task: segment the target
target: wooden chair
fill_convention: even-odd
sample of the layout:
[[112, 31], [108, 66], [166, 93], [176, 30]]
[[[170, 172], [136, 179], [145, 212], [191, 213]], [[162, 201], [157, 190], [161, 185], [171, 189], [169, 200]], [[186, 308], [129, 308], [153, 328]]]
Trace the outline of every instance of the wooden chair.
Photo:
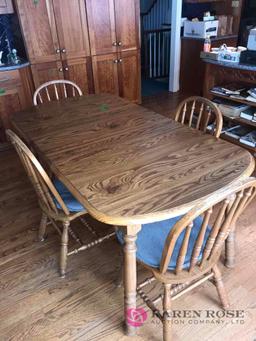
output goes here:
[[[194, 96], [188, 98], [181, 102], [177, 109], [175, 117], [175, 121], [179, 122], [183, 124], [187, 124], [189, 127], [197, 129], [206, 132], [207, 130], [217, 138], [220, 136], [222, 130], [223, 124], [223, 119], [222, 114], [218, 107], [214, 103], [207, 99], [202, 97]], [[207, 129], [208, 125], [211, 125], [211, 129]]]
[[[143, 225], [137, 239], [137, 260], [154, 275], [138, 285], [137, 290], [138, 294], [163, 324], [163, 341], [171, 341], [171, 317], [172, 301], [208, 280], [213, 280], [224, 309], [229, 308], [229, 300], [222, 281], [222, 276], [217, 264], [225, 241], [239, 216], [256, 194], [256, 178], [247, 179], [230, 185], [214, 193], [205, 199], [198, 205], [185, 215], [160, 222]], [[157, 280], [162, 283], [164, 293], [151, 300], [143, 291], [143, 287]], [[119, 230], [117, 234], [119, 241], [123, 244], [123, 233]], [[162, 301], [163, 307], [162, 311], [157, 306], [158, 301]]]
[[[70, 227], [70, 223], [77, 218], [81, 218], [83, 223], [89, 230], [95, 234], [91, 229], [90, 225], [86, 222], [83, 216], [87, 214], [86, 209], [79, 203], [62, 183], [57, 178], [52, 181], [32, 152], [13, 131], [7, 129], [6, 133], [17, 152], [33, 186], [38, 196], [39, 204], [42, 210], [42, 216], [38, 234], [38, 240], [43, 242], [45, 235], [46, 227], [49, 221], [57, 231], [61, 237], [60, 266], [60, 276], [65, 278], [67, 262], [67, 257], [71, 255], [76, 254], [82, 250], [86, 250], [114, 236], [115, 232], [109, 234], [96, 240], [90, 244], [84, 245], [81, 240]], [[68, 251], [69, 234], [79, 245], [79, 247], [72, 250]], [[62, 223], [62, 228], [58, 226], [58, 223]]]
[[45, 83], [38, 87], [35, 92], [33, 98], [33, 102], [36, 107], [38, 104], [38, 98], [41, 105], [45, 101], [49, 102], [53, 100], [58, 100], [62, 97], [66, 98], [69, 97], [75, 97], [78, 93], [78, 96], [82, 96], [83, 94], [80, 88], [73, 82], [66, 80], [54, 80]]

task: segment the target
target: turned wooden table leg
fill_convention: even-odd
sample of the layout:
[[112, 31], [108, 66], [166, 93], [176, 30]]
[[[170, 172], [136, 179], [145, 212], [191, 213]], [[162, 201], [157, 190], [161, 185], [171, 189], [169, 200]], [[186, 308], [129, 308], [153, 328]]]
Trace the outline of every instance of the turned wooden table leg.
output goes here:
[[136, 297], [137, 277], [136, 254], [136, 245], [137, 233], [141, 228], [140, 224], [135, 226], [127, 226], [126, 232], [124, 238], [125, 243], [124, 246], [124, 312], [125, 316], [126, 332], [128, 336], [132, 336], [136, 335], [136, 328], [135, 323], [133, 323], [132, 317], [134, 316], [133, 311], [137, 310], [136, 309]]
[[234, 268], [235, 266], [235, 255], [236, 251], [235, 234], [235, 228], [233, 228], [230, 232], [228, 238], [226, 239], [225, 246], [225, 255], [226, 257], [225, 262], [225, 266], [229, 268]]

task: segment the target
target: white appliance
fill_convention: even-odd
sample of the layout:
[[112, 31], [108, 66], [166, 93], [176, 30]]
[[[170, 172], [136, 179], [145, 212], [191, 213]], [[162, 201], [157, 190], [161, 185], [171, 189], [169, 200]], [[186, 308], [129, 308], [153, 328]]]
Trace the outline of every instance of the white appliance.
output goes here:
[[256, 28], [252, 29], [251, 28], [248, 40], [248, 42], [247, 46], [248, 50], [255, 51], [256, 51]]
[[212, 37], [216, 37], [218, 32], [218, 28], [219, 22], [218, 20], [212, 20], [210, 21], [185, 21], [184, 24], [184, 37], [203, 38], [205, 39], [208, 36]]

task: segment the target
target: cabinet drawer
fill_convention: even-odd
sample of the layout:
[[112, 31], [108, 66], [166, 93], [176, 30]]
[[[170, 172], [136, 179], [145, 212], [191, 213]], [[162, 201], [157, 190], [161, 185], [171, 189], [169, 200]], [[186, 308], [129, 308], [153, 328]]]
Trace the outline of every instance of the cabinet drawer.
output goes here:
[[19, 72], [18, 70], [14, 70], [12, 71], [8, 71], [0, 72], [0, 88], [4, 88], [8, 89], [21, 85], [20, 77]]

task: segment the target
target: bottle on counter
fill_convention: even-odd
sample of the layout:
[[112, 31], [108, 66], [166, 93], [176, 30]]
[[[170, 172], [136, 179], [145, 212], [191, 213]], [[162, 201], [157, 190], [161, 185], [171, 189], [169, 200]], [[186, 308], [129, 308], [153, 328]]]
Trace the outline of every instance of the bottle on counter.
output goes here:
[[210, 52], [211, 50], [211, 40], [209, 35], [208, 35], [205, 40], [204, 43], [204, 52]]

